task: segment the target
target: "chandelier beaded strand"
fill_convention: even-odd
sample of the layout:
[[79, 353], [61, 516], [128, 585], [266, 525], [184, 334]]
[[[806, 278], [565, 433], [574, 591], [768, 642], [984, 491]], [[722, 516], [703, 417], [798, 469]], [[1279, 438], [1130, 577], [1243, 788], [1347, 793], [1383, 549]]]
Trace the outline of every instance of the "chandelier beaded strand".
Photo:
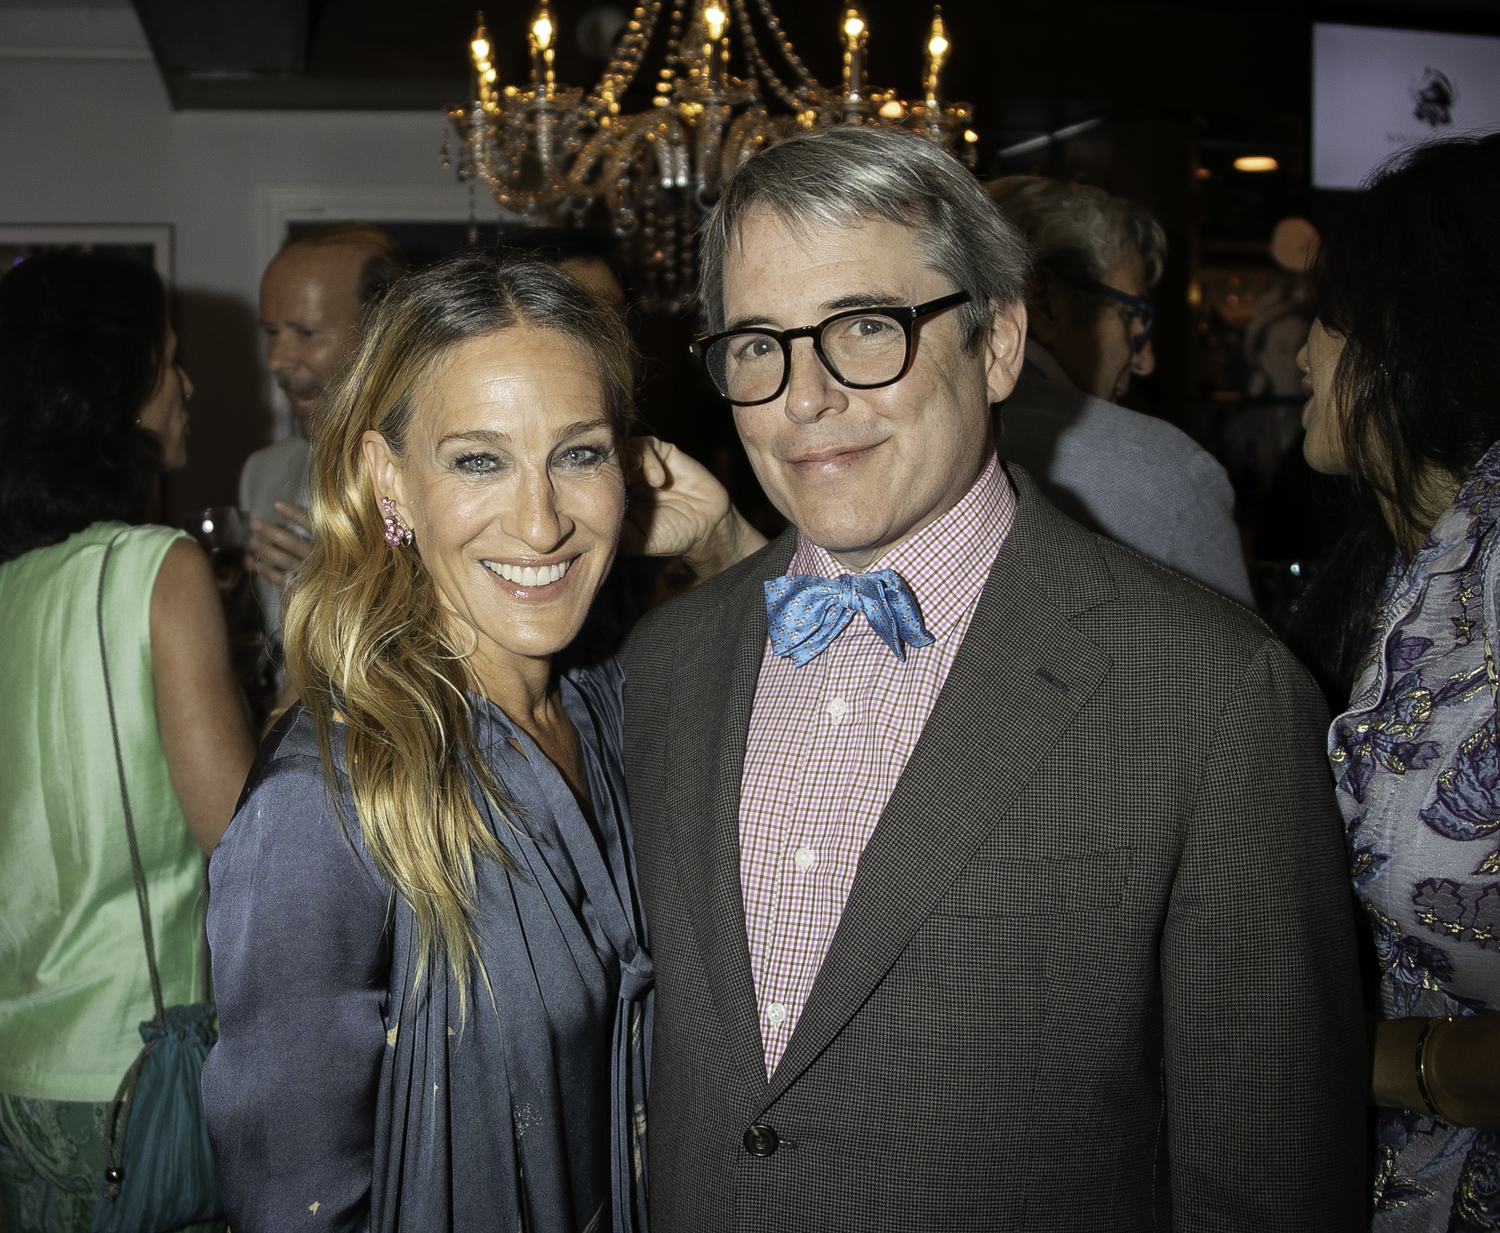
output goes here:
[[[626, 112], [621, 101], [639, 75], [662, 18], [663, 0], [640, 0], [597, 84], [589, 91], [556, 82], [553, 68], [558, 28], [547, 0], [539, 0], [528, 27], [532, 69], [528, 84], [501, 84], [482, 13], [470, 45], [475, 87], [469, 104], [448, 108], [442, 161], [463, 182], [484, 187], [508, 217], [534, 224], [569, 225], [603, 221], [614, 230], [644, 300], [668, 311], [680, 311], [694, 290], [696, 266], [692, 239], [698, 220], [717, 198], [722, 181], [758, 148], [794, 132], [841, 124], [871, 124], [908, 129], [933, 141], [973, 168], [977, 142], [970, 104], [942, 102], [938, 77], [951, 44], [937, 9], [927, 43], [922, 99], [908, 104], [893, 91], [871, 87], [864, 78], [869, 23], [856, 3], [844, 3], [838, 11], [844, 57], [842, 90], [830, 89], [811, 76], [767, 0], [724, 0], [673, 0], [662, 66], [650, 101], [642, 111]], [[756, 17], [774, 53], [792, 72], [789, 81], [773, 70], [756, 27]], [[737, 28], [746, 78], [730, 74], [732, 28]], [[764, 91], [786, 111], [771, 112]]]

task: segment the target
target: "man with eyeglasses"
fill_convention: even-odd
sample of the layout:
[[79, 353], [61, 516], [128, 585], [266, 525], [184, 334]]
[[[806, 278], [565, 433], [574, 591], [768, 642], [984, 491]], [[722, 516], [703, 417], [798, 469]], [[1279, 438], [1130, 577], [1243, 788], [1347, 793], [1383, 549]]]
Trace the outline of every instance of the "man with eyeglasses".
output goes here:
[[1023, 468], [996, 459], [989, 407], [1009, 395], [1023, 362], [1026, 248], [960, 163], [921, 137], [854, 126], [795, 137], [749, 158], [725, 187], [700, 236], [700, 296], [709, 329], [693, 346], [728, 405], [762, 488], [793, 525], [773, 544], [644, 617], [623, 648], [627, 779], [656, 983], [648, 1162], [653, 1233], [1027, 1229], [1352, 1231], [1363, 1227], [1364, 1038], [1347, 873], [1321, 745], [1327, 718], [1317, 688], [1263, 626], [1242, 608], [1082, 528], [1052, 508]]
[[1167, 240], [1159, 224], [1145, 208], [1091, 186], [1065, 183], [1042, 176], [1011, 176], [989, 182], [985, 188], [1008, 221], [1028, 239], [1034, 263], [1027, 289], [1028, 330], [1026, 361], [1014, 392], [999, 412], [1001, 456], [1030, 470], [1054, 504], [1086, 525], [1251, 607], [1254, 603], [1234, 513], [1234, 493], [1223, 467], [1190, 437], [1166, 421], [1116, 405], [1135, 375], [1149, 375], [1156, 367], [1151, 340], [1156, 308], [1145, 298], [1161, 277]]

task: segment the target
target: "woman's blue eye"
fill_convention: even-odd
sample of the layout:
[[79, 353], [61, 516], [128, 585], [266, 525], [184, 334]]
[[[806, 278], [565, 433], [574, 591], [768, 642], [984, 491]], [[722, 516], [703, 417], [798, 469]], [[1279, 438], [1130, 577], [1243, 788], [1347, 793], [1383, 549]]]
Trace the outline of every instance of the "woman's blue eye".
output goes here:
[[499, 460], [494, 454], [476, 453], [463, 455], [453, 461], [454, 468], [469, 475], [483, 475], [491, 473], [499, 469]]
[[556, 459], [560, 465], [572, 467], [587, 467], [596, 466], [605, 461], [609, 452], [596, 446], [575, 446], [563, 451]]

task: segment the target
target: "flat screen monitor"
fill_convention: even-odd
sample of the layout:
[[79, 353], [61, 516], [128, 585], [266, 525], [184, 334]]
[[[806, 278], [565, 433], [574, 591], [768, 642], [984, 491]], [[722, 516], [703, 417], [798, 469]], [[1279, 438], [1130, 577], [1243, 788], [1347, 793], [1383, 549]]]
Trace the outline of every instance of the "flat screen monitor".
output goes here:
[[1316, 23], [1313, 34], [1313, 182], [1317, 188], [1358, 189], [1369, 174], [1390, 155], [1419, 142], [1452, 135], [1500, 131], [1500, 38]]

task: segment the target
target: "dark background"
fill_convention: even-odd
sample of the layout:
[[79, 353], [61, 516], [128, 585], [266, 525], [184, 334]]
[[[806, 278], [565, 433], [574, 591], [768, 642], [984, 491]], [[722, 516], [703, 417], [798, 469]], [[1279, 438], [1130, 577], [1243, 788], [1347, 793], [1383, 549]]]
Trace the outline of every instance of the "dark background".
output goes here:
[[[952, 50], [941, 81], [945, 98], [974, 104], [980, 175], [1038, 172], [1100, 186], [1151, 208], [1165, 226], [1171, 249], [1157, 293], [1156, 374], [1137, 383], [1127, 401], [1189, 430], [1223, 459], [1237, 485], [1250, 556], [1289, 557], [1316, 548], [1318, 528], [1294, 525], [1315, 517], [1299, 505], [1275, 535], [1265, 535], [1268, 508], [1275, 523], [1283, 489], [1311, 482], [1280, 465], [1296, 454], [1296, 407], [1248, 392], [1242, 359], [1250, 302], [1284, 277], [1271, 260], [1268, 239], [1278, 219], [1302, 215], [1323, 230], [1335, 223], [1350, 194], [1314, 191], [1309, 180], [1312, 26], [1319, 21], [1500, 35], [1500, 0], [1438, 0], [1419, 4], [1372, 0], [1141, 3], [1124, 0], [1049, 0], [1045, 4], [950, 0], [942, 6]], [[476, 20], [475, 7], [444, 0], [134, 0], [175, 108], [438, 109], [469, 98], [467, 48]], [[709, 396], [686, 354], [692, 320], [647, 301], [633, 311], [645, 362], [642, 404], [647, 424], [713, 463], [746, 504], [771, 521], [740, 459], [727, 413]], [[932, 8], [926, 3], [867, 0], [869, 82], [917, 97]], [[827, 85], [839, 79], [841, 2], [778, 5], [776, 16], [809, 69]], [[605, 62], [585, 52], [580, 25], [609, 6], [631, 15], [631, 4], [557, 0], [551, 8], [559, 33], [556, 66], [559, 82], [589, 87]], [[485, 9], [501, 84], [524, 82], [530, 72], [525, 33], [534, 13], [533, 0]], [[671, 12], [668, 2], [628, 107], [643, 105], [658, 74]], [[1097, 121], [1088, 131], [1006, 156], [1007, 148], [1085, 121]], [[1274, 173], [1245, 173], [1231, 167], [1241, 154], [1272, 155], [1280, 164]], [[771, 48], [758, 0], [747, 0], [764, 47]], [[451, 228], [437, 247], [464, 243], [459, 229]], [[738, 49], [730, 70], [745, 73]]]

